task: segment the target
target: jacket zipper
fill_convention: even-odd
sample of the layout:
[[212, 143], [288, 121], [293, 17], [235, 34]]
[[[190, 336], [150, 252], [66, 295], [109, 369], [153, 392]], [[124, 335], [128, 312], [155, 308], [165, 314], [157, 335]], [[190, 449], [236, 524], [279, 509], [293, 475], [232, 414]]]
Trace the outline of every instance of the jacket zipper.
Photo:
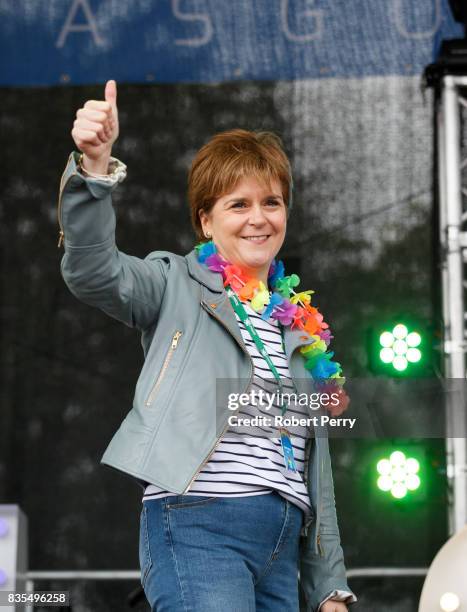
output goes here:
[[321, 543], [321, 538], [319, 533], [318, 532], [317, 538], [317, 542], [319, 553], [321, 557], [324, 557], [324, 552]]
[[149, 407], [152, 402], [155, 394], [162, 380], [170, 361], [174, 351], [176, 349], [180, 336], [181, 338], [182, 332], [177, 330], [173, 336], [172, 341], [167, 353], [161, 370], [149, 394], [145, 405]]
[[[309, 458], [311, 449], [311, 438], [309, 438], [306, 445], [305, 455], [304, 474], [304, 483], [309, 495], [308, 486]], [[310, 524], [312, 523], [315, 517], [311, 514], [303, 527], [303, 535], [308, 538], [308, 532]], [[324, 557], [324, 553], [321, 542], [320, 535], [318, 532], [316, 539], [318, 550], [321, 557]]]
[[59, 235], [58, 243], [57, 247], [59, 248], [63, 244], [64, 238], [64, 232], [61, 220], [61, 205], [62, 195], [63, 191], [71, 178], [76, 175], [75, 173], [71, 174], [64, 185], [62, 185], [63, 179], [66, 171], [66, 167], [60, 180], [60, 190], [57, 209], [58, 223], [60, 228]]
[[[228, 331], [239, 345], [242, 350], [247, 356], [251, 364], [251, 375], [246, 389], [243, 393], [247, 392], [250, 387], [254, 372], [254, 365], [250, 355], [244, 345], [232, 333], [228, 326], [216, 315], [212, 311], [208, 309], [204, 302], [201, 302], [202, 307], [218, 321], [219, 321], [224, 328]], [[228, 427], [229, 423], [227, 419], [227, 422], [219, 436], [206, 457], [192, 478], [183, 492], [184, 495], [189, 489], [191, 485], [199, 473], [210, 458], [220, 441]], [[232, 416], [240, 409], [240, 405], [236, 410], [232, 412]]]
[[[306, 445], [305, 455], [304, 472], [304, 483], [306, 488], [309, 496], [308, 487], [308, 478], [309, 462], [309, 458], [311, 446], [311, 438], [308, 438]], [[303, 528], [303, 535], [306, 537], [308, 533], [309, 524], [310, 525], [314, 518], [313, 514], [311, 513]], [[312, 511], [313, 513], [313, 508]]]

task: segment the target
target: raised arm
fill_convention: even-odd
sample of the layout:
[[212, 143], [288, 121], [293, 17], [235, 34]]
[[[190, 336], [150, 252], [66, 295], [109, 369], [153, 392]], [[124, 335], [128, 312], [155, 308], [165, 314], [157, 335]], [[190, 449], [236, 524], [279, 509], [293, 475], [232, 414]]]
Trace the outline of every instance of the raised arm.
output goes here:
[[165, 288], [170, 262], [169, 253], [155, 251], [143, 259], [128, 255], [119, 250], [115, 243], [116, 218], [112, 203], [111, 193], [126, 176], [126, 165], [111, 156], [111, 148], [118, 135], [118, 113], [116, 103], [116, 83], [108, 80], [105, 91], [105, 101], [88, 101], [78, 112], [71, 135], [82, 154], [76, 151], [71, 154], [61, 180], [58, 207], [58, 219], [60, 227], [59, 246], [63, 243], [65, 252], [61, 261], [61, 272], [65, 282], [72, 293], [84, 303], [97, 307], [129, 326], [143, 330], [156, 321]]

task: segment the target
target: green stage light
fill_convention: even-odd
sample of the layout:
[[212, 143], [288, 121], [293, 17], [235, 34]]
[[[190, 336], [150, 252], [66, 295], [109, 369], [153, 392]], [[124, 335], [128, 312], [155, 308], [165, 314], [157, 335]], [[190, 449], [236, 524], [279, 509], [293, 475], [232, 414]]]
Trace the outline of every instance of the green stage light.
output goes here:
[[408, 327], [402, 323], [398, 323], [393, 326], [392, 331], [386, 330], [379, 334], [379, 358], [382, 363], [392, 367], [396, 371], [403, 374], [408, 368], [410, 364], [416, 364], [420, 362], [422, 358], [422, 352], [418, 347], [422, 341], [421, 335], [416, 331], [409, 331]]
[[405, 453], [399, 450], [392, 452], [388, 458], [383, 458], [378, 461], [376, 465], [376, 469], [379, 476], [377, 480], [377, 485], [380, 490], [384, 492], [390, 492], [393, 497], [397, 499], [401, 499], [405, 497], [409, 491], [415, 491], [420, 487], [421, 481], [418, 474], [420, 467], [418, 460], [412, 457], [406, 457]]

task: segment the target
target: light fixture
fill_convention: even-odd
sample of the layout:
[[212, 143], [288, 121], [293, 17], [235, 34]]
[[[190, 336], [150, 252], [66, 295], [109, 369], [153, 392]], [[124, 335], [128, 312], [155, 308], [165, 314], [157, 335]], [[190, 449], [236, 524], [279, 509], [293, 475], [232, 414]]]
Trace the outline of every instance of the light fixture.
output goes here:
[[420, 465], [417, 459], [413, 457], [406, 457], [405, 453], [400, 450], [395, 450], [390, 454], [389, 458], [383, 458], [378, 461], [376, 465], [376, 469], [379, 475], [377, 481], [377, 485], [380, 490], [384, 492], [390, 492], [393, 497], [397, 499], [404, 498], [408, 492], [417, 490], [421, 483], [418, 473], [420, 469]]
[[454, 593], [450, 592], [446, 592], [441, 596], [440, 601], [440, 609], [444, 612], [456, 612], [459, 608], [460, 604], [460, 600], [458, 596]]

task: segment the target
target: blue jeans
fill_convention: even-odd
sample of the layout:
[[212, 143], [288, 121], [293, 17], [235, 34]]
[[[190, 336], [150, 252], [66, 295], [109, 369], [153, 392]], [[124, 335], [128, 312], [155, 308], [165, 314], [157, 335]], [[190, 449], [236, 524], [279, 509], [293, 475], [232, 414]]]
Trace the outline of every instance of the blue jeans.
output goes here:
[[139, 552], [141, 571], [141, 583], [153, 612], [299, 612], [298, 572], [299, 541], [304, 511], [275, 492], [268, 494], [240, 497], [219, 497], [184, 495], [144, 501], [141, 514]]

